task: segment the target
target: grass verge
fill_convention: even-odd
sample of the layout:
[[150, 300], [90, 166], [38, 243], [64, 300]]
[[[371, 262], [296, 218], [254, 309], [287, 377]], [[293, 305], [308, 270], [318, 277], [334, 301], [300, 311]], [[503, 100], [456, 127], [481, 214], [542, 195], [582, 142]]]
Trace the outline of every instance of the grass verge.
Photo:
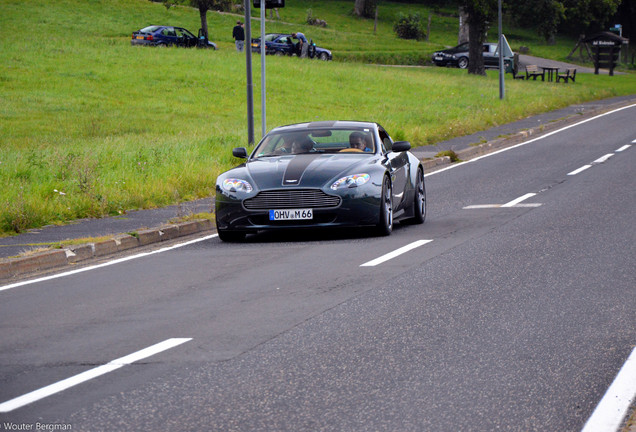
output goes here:
[[[0, 75], [0, 183], [0, 236], [36, 227], [87, 217], [121, 214], [133, 209], [157, 207], [212, 195], [217, 174], [239, 162], [231, 157], [231, 147], [247, 145], [245, 57], [232, 50], [231, 31], [236, 15], [209, 13], [212, 40], [218, 41], [220, 51], [130, 47], [130, 32], [151, 23], [166, 23], [198, 29], [198, 13], [192, 9], [177, 7], [168, 9], [145, 0], [62, 0], [44, 3], [33, 0], [7, 0], [0, 4], [0, 21], [10, 34], [26, 33], [30, 36], [0, 45], [0, 55], [4, 60]], [[369, 120], [381, 123], [397, 139], [409, 139], [414, 146], [431, 144], [572, 104], [636, 92], [636, 75], [630, 74], [611, 77], [580, 74], [575, 85], [506, 80], [506, 100], [499, 101], [496, 71], [479, 78], [460, 70], [430, 67], [390, 67], [358, 63], [303, 61], [296, 58], [267, 57], [267, 127], [306, 121], [337, 119]], [[406, 4], [383, 7], [377, 33], [373, 33], [370, 20], [359, 20], [344, 12], [352, 4], [343, 1], [307, 2], [289, 0], [280, 22], [268, 23], [268, 31], [297, 29], [314, 36], [321, 44], [333, 49], [336, 58], [364, 61], [385, 62], [397, 54], [424, 58], [437, 46], [450, 41], [452, 17], [436, 20], [435, 35], [429, 42], [397, 41], [391, 32], [391, 13], [415, 6]], [[260, 57], [253, 57], [256, 139], [260, 137]], [[316, 16], [331, 23], [327, 29], [308, 28], [301, 24], [309, 6]]]

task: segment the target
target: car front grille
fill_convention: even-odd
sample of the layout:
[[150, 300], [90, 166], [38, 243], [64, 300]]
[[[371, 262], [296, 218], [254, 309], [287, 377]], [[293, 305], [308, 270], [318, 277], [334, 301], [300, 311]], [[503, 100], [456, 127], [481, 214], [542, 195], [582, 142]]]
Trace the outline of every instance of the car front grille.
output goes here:
[[252, 210], [291, 209], [296, 208], [326, 208], [337, 207], [341, 203], [341, 198], [337, 196], [327, 194], [318, 189], [294, 189], [290, 190], [283, 190], [263, 191], [259, 193], [254, 197], [244, 201], [245, 209]]

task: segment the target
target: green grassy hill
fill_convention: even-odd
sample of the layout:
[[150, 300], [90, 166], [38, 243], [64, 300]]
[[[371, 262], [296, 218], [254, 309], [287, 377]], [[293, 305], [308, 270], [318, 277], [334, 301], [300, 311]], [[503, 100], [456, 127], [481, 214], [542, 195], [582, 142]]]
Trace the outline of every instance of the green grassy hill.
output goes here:
[[[181, 25], [196, 33], [199, 26], [198, 10], [164, 6], [144, 0], [3, 0], [0, 4], [0, 22], [5, 30], [0, 45], [0, 180], [0, 233], [6, 234], [51, 223], [58, 223], [78, 218], [122, 213], [131, 209], [165, 205], [212, 194], [217, 173], [232, 166], [231, 147], [247, 145], [245, 56], [235, 52], [231, 32], [238, 15], [209, 12], [210, 39], [219, 44], [219, 51], [131, 47], [131, 32], [150, 24]], [[399, 41], [391, 31], [396, 12], [412, 10], [416, 6], [394, 3], [381, 7], [377, 33], [373, 33], [373, 21], [354, 18], [350, 13], [352, 1], [313, 1], [287, 0], [280, 22], [267, 22], [267, 31], [301, 31], [334, 53], [334, 63], [275, 57], [267, 57], [267, 126], [272, 127], [296, 122], [331, 119], [354, 119], [379, 121], [398, 139], [408, 139], [417, 147], [571, 104], [619, 95], [636, 93], [636, 75], [607, 76], [579, 75], [575, 85], [507, 80], [507, 99], [499, 102], [496, 72], [489, 72], [487, 77], [468, 76], [465, 71], [433, 67], [401, 68], [366, 64], [373, 59], [390, 63], [426, 59], [440, 46], [453, 45], [456, 38], [456, 19], [439, 14], [433, 15], [430, 42]], [[549, 52], [537, 38], [510, 28], [512, 46], [523, 43], [539, 56]], [[254, 56], [255, 137], [260, 139], [260, 57]], [[304, 25], [308, 9], [330, 25], [325, 29]], [[567, 54], [571, 45], [566, 40], [554, 57]], [[259, 32], [257, 20], [252, 27]]]

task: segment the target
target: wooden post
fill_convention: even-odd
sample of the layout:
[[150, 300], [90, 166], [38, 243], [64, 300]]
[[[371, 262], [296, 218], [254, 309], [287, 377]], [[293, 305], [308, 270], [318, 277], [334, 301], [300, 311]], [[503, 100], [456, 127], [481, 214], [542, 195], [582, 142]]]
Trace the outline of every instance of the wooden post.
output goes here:
[[378, 13], [378, 6], [376, 3], [375, 11], [374, 28], [374, 33], [375, 35], [377, 31]]

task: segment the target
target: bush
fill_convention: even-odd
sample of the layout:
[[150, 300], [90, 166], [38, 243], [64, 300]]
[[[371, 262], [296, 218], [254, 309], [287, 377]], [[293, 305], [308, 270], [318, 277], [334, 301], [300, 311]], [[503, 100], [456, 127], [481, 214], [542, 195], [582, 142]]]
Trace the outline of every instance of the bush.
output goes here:
[[397, 22], [395, 23], [393, 28], [399, 38], [406, 39], [414, 39], [418, 40], [425, 39], [426, 35], [425, 31], [423, 29], [423, 22], [420, 14], [418, 13], [406, 15], [400, 12], [397, 17]]

